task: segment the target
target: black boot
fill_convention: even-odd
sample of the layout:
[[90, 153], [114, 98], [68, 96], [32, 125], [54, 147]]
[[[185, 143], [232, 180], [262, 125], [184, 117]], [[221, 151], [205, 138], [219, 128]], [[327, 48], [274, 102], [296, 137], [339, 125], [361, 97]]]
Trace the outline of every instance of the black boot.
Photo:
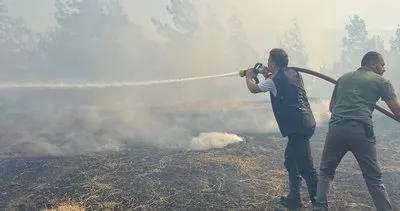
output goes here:
[[301, 182], [302, 184], [302, 179], [299, 174], [296, 173], [298, 172], [289, 172], [289, 194], [286, 196], [282, 196], [279, 203], [289, 209], [295, 209], [304, 207], [301, 200], [300, 190]]
[[310, 200], [310, 201], [312, 204], [313, 206], [316, 202], [316, 200], [315, 199], [317, 190], [316, 189], [317, 181], [314, 182], [313, 180], [311, 184], [307, 183], [309, 196]]
[[312, 207], [312, 211], [328, 211], [328, 206], [327, 204], [315, 203], [314, 203]]
[[302, 174], [304, 179], [305, 179], [307, 186], [310, 200], [313, 205], [315, 203], [315, 199], [317, 191], [318, 177], [317, 173], [316, 173], [315, 169], [312, 168], [308, 170], [308, 172]]
[[289, 209], [295, 209], [302, 208], [304, 207], [300, 198], [294, 198], [289, 195], [290, 196], [282, 196], [280, 199], [280, 204], [284, 206]]

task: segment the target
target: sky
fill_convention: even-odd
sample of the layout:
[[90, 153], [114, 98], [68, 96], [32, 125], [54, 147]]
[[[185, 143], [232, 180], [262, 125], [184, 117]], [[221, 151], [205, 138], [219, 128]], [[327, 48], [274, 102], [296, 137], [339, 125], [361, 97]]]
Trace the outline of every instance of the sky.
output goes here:
[[[392, 36], [400, 21], [398, 17], [398, 8], [400, 8], [400, 1], [394, 0], [373, 1], [365, 0], [354, 0], [350, 1], [344, 0], [304, 0], [300, 1], [286, 0], [277, 1], [267, 0], [199, 0], [195, 3], [202, 7], [208, 6], [217, 11], [219, 16], [226, 19], [233, 9], [238, 12], [248, 35], [250, 43], [259, 51], [267, 48], [272, 48], [277, 36], [281, 35], [292, 23], [293, 17], [297, 18], [302, 31], [303, 40], [310, 57], [311, 66], [320, 66], [331, 63], [339, 58], [342, 38], [345, 34], [344, 25], [352, 15], [357, 14], [366, 21], [368, 32], [380, 35], [385, 41], [385, 45], [389, 44], [388, 39]], [[24, 18], [35, 32], [45, 32], [47, 28], [55, 23], [53, 15], [55, 11], [54, 0], [4, 0], [11, 16]], [[165, 9], [170, 0], [121, 0], [125, 10], [131, 20], [141, 25], [146, 36], [156, 39], [157, 35], [150, 21], [151, 16], [166, 22], [170, 21], [170, 16]]]

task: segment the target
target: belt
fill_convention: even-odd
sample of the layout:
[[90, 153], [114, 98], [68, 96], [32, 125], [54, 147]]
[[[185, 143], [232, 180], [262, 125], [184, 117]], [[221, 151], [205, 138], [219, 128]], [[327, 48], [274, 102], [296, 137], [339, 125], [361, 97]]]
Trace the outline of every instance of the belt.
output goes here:
[[367, 124], [358, 120], [350, 119], [343, 119], [345, 120], [341, 120], [336, 123], [341, 125], [342, 124], [356, 123], [361, 125], [365, 125]]

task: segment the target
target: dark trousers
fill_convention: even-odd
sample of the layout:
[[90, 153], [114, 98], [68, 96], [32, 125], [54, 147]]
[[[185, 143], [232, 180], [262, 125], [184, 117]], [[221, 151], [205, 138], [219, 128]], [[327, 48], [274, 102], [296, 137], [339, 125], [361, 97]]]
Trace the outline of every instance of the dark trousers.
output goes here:
[[317, 203], [326, 207], [328, 206], [327, 200], [327, 196], [329, 188], [329, 182], [334, 179], [335, 171], [345, 154], [349, 151], [351, 151], [358, 163], [362, 172], [363, 177], [366, 183], [369, 192], [372, 197], [375, 207], [379, 211], [388, 211], [392, 209], [385, 187], [382, 182], [382, 173], [377, 159], [376, 148], [376, 140], [374, 135], [372, 126], [365, 126], [364, 124], [353, 121], [345, 121], [332, 126], [329, 129], [326, 140], [321, 160], [320, 169], [320, 175], [317, 193]]
[[318, 176], [313, 164], [313, 161], [310, 144], [310, 139], [314, 133], [316, 127], [314, 127], [301, 133], [292, 134], [288, 136], [288, 142], [285, 151], [285, 158], [284, 165], [288, 171], [289, 181], [289, 191], [290, 189], [289, 197], [294, 198], [300, 200], [300, 190], [302, 179], [303, 177], [305, 180], [307, 185], [310, 198], [313, 201], [316, 194], [317, 184], [318, 180]]

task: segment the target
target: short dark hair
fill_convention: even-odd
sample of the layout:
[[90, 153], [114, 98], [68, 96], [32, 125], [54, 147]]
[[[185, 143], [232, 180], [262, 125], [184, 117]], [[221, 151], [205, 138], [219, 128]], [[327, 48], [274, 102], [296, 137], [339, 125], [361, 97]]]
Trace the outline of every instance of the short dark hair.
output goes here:
[[366, 53], [363, 57], [361, 62], [361, 66], [368, 66], [370, 62], [374, 61], [375, 62], [379, 62], [381, 58], [381, 54], [377, 52], [373, 51], [370, 51]]
[[275, 48], [271, 50], [269, 54], [271, 60], [275, 62], [276, 63], [278, 67], [282, 68], [288, 66], [289, 59], [288, 58], [288, 54], [283, 49], [277, 48]]

